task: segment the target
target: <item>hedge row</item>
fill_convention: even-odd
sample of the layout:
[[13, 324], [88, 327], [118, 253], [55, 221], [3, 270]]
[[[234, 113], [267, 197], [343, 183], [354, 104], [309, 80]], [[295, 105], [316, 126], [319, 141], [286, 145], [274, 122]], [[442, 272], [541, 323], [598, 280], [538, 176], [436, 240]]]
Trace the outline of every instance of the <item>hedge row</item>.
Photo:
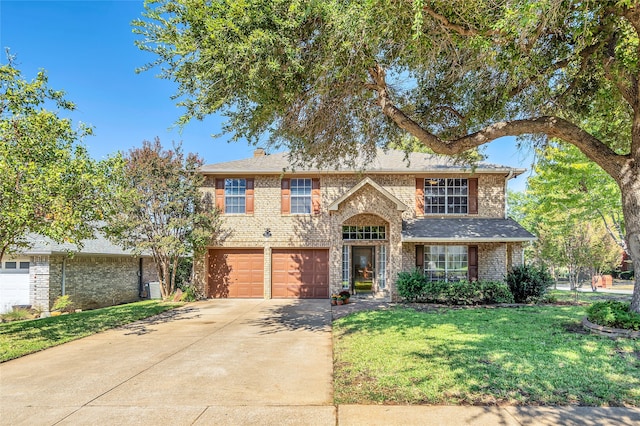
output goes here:
[[434, 303], [456, 305], [469, 305], [503, 303], [513, 303], [514, 299], [507, 285], [503, 282], [485, 281], [469, 282], [465, 281], [455, 282], [428, 282], [419, 270], [411, 272], [403, 272], [399, 274], [397, 285], [399, 295], [408, 301], [415, 302]]
[[436, 282], [428, 281], [421, 271], [416, 269], [412, 272], [401, 272], [398, 277], [397, 286], [399, 295], [407, 301], [414, 302], [437, 303], [455, 305], [466, 305], [508, 303], [520, 303], [535, 302], [542, 299], [553, 282], [552, 278], [545, 268], [529, 265], [513, 267], [506, 278], [506, 282], [486, 281]]

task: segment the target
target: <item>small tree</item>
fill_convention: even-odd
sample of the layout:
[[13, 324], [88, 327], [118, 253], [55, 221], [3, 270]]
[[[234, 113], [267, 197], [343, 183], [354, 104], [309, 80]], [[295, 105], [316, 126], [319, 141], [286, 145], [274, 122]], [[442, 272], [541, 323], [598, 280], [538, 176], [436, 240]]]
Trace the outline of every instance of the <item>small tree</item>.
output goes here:
[[108, 234], [122, 245], [139, 253], [150, 250], [154, 259], [163, 298], [167, 298], [176, 288], [176, 275], [182, 258], [199, 255], [220, 227], [217, 212], [209, 201], [203, 197], [200, 188], [204, 177], [197, 171], [203, 160], [194, 154], [184, 155], [179, 143], [170, 150], [164, 150], [158, 138], [153, 143], [144, 140], [142, 147], [130, 150], [126, 160], [124, 179], [115, 198], [118, 212], [109, 221]]

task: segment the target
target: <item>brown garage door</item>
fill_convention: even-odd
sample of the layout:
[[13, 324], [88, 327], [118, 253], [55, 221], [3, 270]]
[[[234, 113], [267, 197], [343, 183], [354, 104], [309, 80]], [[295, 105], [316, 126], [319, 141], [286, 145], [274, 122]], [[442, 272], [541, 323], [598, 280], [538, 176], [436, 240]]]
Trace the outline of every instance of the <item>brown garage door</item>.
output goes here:
[[209, 292], [208, 297], [219, 298], [264, 298], [264, 257], [262, 249], [211, 249], [209, 253]]
[[272, 254], [272, 297], [277, 298], [325, 298], [329, 296], [328, 249], [273, 249]]

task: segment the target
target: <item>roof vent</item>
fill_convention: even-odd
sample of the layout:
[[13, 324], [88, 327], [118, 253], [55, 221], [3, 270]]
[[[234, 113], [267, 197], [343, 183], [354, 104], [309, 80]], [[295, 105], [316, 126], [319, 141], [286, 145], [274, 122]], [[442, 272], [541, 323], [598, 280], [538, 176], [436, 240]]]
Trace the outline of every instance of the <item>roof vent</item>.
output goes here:
[[256, 148], [254, 151], [254, 152], [253, 156], [256, 157], [266, 156], [266, 151], [262, 148]]

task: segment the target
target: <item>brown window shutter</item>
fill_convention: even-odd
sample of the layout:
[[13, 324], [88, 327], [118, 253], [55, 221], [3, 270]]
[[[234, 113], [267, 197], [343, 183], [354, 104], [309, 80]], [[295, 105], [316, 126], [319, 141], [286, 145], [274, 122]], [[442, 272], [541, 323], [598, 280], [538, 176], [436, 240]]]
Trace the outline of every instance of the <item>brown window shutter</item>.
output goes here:
[[254, 178], [246, 179], [245, 202], [245, 214], [254, 214]]
[[420, 216], [424, 215], [424, 178], [416, 178], [416, 195], [415, 193], [416, 201], [416, 215]]
[[469, 178], [468, 181], [468, 213], [478, 215], [478, 178]]
[[281, 184], [281, 214], [290, 214], [290, 179], [282, 179]]
[[312, 179], [312, 211], [314, 215], [320, 214], [321, 204], [320, 181], [319, 177]]
[[424, 271], [424, 245], [417, 245], [415, 246], [416, 254], [416, 269], [421, 270], [419, 271]]
[[225, 192], [224, 194], [225, 186], [225, 179], [221, 178], [215, 178], [215, 203], [216, 207], [220, 212], [224, 213], [225, 209]]
[[478, 281], [478, 246], [468, 246], [468, 277], [469, 281]]

